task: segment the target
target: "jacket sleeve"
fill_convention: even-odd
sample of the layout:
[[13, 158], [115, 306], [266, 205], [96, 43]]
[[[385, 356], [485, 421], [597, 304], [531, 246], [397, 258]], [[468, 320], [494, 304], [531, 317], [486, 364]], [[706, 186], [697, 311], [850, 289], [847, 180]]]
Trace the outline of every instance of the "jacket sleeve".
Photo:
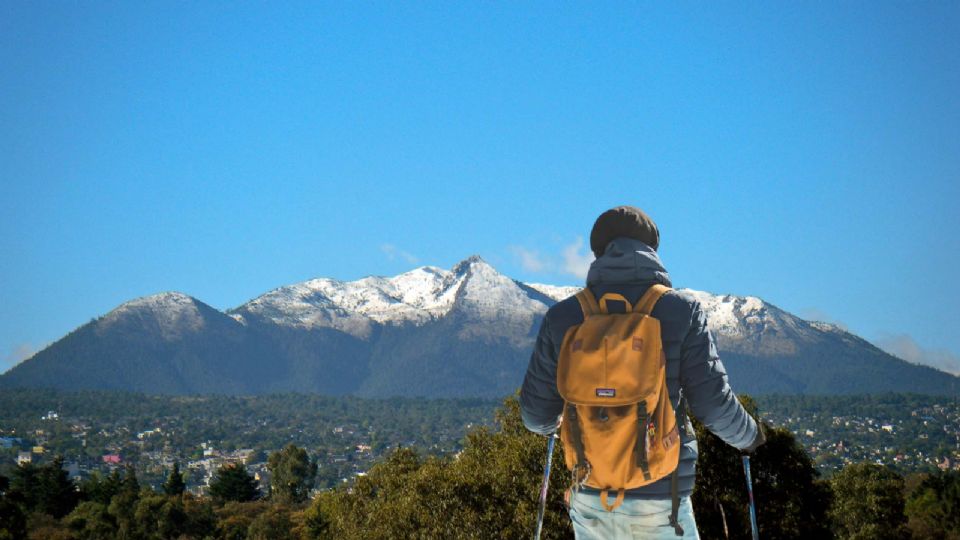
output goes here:
[[719, 357], [714, 339], [707, 325], [707, 320], [699, 302], [695, 302], [692, 312], [689, 330], [683, 340], [681, 351], [680, 382], [688, 404], [694, 416], [702, 422], [706, 428], [730, 445], [742, 450], [750, 447], [758, 435], [758, 425], [740, 403], [730, 387], [725, 369]]
[[557, 351], [550, 334], [548, 318], [543, 318], [520, 392], [520, 410], [522, 419], [526, 428], [538, 434], [548, 435], [556, 431], [558, 418], [563, 408], [563, 401], [557, 390], [556, 378], [557, 364]]

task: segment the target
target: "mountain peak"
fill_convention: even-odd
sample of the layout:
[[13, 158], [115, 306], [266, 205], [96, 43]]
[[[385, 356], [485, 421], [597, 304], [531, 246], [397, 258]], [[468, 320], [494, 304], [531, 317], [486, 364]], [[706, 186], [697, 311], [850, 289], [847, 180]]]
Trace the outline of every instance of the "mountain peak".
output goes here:
[[463, 275], [475, 269], [481, 268], [493, 270], [495, 271], [492, 266], [484, 260], [481, 256], [474, 254], [456, 264], [451, 270], [452, 273], [456, 275]]
[[[40, 352], [0, 377], [0, 385], [126, 388], [138, 391], [259, 393], [286, 390], [385, 397], [393, 395], [468, 396], [499, 396], [513, 391], [523, 376], [541, 317], [555, 302], [564, 300], [580, 288], [522, 283], [500, 273], [476, 254], [447, 269], [424, 266], [393, 277], [371, 276], [351, 282], [321, 278], [281, 287], [224, 314], [184, 293], [165, 292], [132, 300]], [[945, 393], [957, 383], [957, 377], [904, 363], [845, 331], [800, 319], [758, 298], [682, 290], [700, 303], [736, 390], [757, 393], [831, 393], [901, 391]]]
[[175, 291], [168, 291], [135, 299], [122, 304], [104, 316], [101, 321], [105, 327], [124, 326], [131, 324], [147, 324], [158, 329], [164, 337], [175, 337], [186, 331], [197, 332], [205, 326], [205, 317], [201, 309], [214, 314], [216, 311], [191, 296]]
[[198, 301], [191, 296], [177, 291], [167, 291], [134, 299], [120, 305], [117, 309], [126, 308], [140, 308], [153, 309], [166, 307], [195, 305]]

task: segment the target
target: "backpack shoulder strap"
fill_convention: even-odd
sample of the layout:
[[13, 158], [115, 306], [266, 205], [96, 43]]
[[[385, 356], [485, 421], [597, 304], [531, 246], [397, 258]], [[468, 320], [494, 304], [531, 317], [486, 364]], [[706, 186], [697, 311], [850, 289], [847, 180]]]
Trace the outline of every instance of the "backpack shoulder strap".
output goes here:
[[594, 296], [590, 290], [585, 287], [575, 295], [580, 304], [585, 319], [591, 315], [602, 312]]
[[634, 307], [634, 312], [650, 315], [655, 305], [663, 295], [672, 289], [661, 284], [654, 284], [644, 294]]

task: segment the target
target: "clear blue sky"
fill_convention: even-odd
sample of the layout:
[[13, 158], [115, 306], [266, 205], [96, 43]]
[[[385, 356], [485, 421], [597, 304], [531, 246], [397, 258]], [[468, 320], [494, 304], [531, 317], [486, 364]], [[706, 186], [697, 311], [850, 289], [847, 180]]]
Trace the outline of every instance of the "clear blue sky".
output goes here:
[[300, 4], [193, 2], [2, 2], [0, 20], [0, 370], [128, 299], [167, 290], [180, 290], [224, 310], [275, 287], [319, 276], [353, 279], [371, 274], [392, 275], [423, 264], [447, 267], [476, 252], [512, 278], [572, 285], [593, 218], [610, 206], [632, 203], [648, 211], [662, 230], [662, 256], [677, 286], [759, 297], [798, 314], [839, 321], [867, 339], [913, 347], [924, 360], [957, 361], [956, 321], [960, 320], [960, 4], [904, 2], [681, 4], [667, 8], [633, 3], [415, 3]]

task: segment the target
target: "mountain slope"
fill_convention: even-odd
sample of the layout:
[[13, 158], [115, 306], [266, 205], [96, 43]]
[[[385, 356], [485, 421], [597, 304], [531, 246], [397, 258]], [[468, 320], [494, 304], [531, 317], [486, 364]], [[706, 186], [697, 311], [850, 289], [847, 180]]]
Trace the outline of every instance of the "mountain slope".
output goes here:
[[70, 389], [79, 388], [123, 389], [132, 391], [185, 393], [203, 391], [223, 393], [240, 393], [252, 390], [243, 381], [259, 376], [260, 366], [243, 362], [246, 330], [240, 323], [211, 307], [181, 293], [163, 293], [125, 303], [104, 316], [81, 327], [2, 375], [3, 386], [38, 386]]
[[[130, 301], [71, 333], [0, 377], [0, 386], [119, 389], [168, 394], [213, 393], [240, 394], [293, 391], [372, 396], [503, 396], [520, 385], [540, 320], [550, 305], [575, 293], [578, 288], [522, 283], [503, 275], [478, 257], [470, 257], [448, 270], [426, 266], [392, 277], [369, 277], [350, 282], [321, 278], [278, 288], [224, 313], [181, 293], [165, 293]], [[931, 368], [909, 364], [832, 325], [801, 319], [755, 297], [720, 296], [685, 289], [680, 291], [698, 300], [705, 310], [735, 391], [754, 393], [824, 393], [835, 394], [903, 391], [952, 395], [958, 378]]]
[[915, 391], [923, 393], [953, 394], [958, 378], [930, 367], [911, 364], [890, 355], [864, 340], [834, 325], [801, 319], [755, 297], [719, 296], [697, 291], [682, 290], [698, 299], [707, 314], [711, 331], [715, 335], [724, 364], [737, 391], [754, 394], [777, 393], [855, 394], [894, 391]]

